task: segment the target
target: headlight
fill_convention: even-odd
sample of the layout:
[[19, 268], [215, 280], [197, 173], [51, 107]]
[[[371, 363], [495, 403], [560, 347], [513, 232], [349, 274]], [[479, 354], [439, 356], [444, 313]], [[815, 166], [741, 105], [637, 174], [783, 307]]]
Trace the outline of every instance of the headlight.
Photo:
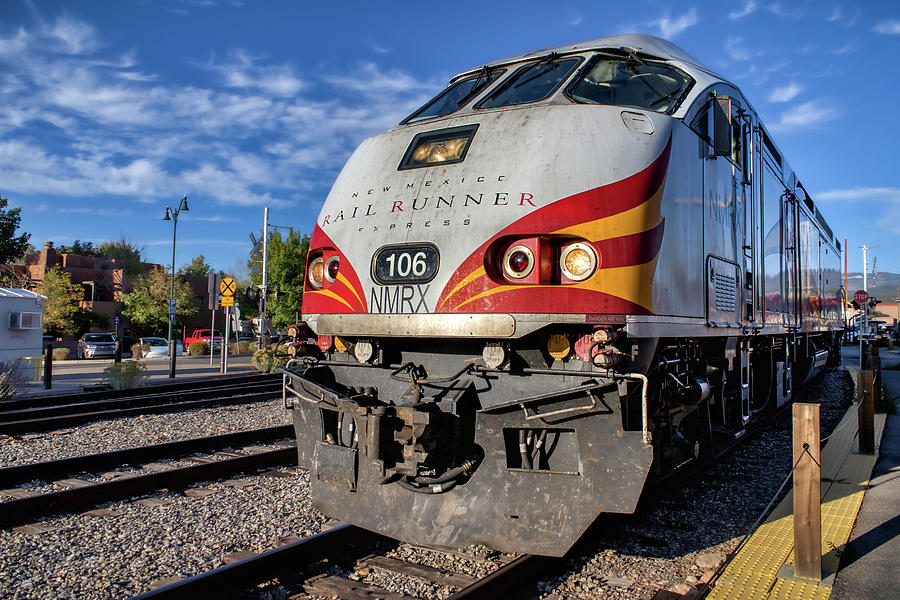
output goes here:
[[560, 268], [564, 276], [571, 280], [578, 281], [585, 280], [593, 274], [597, 267], [597, 256], [592, 247], [584, 243], [578, 242], [565, 247], [562, 251], [560, 258]]
[[308, 273], [308, 280], [311, 286], [317, 289], [321, 288], [323, 284], [324, 272], [324, 262], [323, 257], [319, 256], [311, 261]]
[[413, 139], [400, 163], [399, 170], [423, 167], [439, 164], [450, 164], [460, 162], [464, 159], [471, 141], [478, 127], [477, 125], [468, 125], [435, 131], [419, 133]]
[[504, 272], [507, 276], [516, 279], [526, 278], [533, 270], [535, 262], [534, 255], [531, 249], [519, 243], [508, 248], [503, 259], [503, 266]]
[[339, 270], [339, 256], [335, 255], [329, 257], [324, 266], [324, 272], [326, 280], [330, 283], [332, 283], [336, 280]]

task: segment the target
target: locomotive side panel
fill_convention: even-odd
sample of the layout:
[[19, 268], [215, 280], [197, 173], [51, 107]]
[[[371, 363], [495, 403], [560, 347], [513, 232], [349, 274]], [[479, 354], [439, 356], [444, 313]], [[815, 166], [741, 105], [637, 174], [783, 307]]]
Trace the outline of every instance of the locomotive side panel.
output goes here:
[[703, 277], [704, 204], [703, 177], [704, 163], [698, 151], [698, 140], [696, 134], [680, 122], [672, 129], [673, 149], [661, 209], [665, 230], [653, 279], [653, 314], [663, 316], [673, 316], [699, 319], [705, 317], [705, 281]]

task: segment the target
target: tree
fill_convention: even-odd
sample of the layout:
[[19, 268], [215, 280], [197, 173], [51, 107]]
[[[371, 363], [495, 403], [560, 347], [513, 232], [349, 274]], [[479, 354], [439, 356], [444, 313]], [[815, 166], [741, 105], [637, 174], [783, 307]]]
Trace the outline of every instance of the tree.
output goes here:
[[84, 256], [101, 257], [99, 249], [94, 246], [93, 242], [82, 242], [77, 238], [72, 245], [59, 247], [58, 252], [62, 254], [71, 254]]
[[201, 254], [195, 258], [188, 264], [183, 265], [178, 272], [181, 275], [190, 275], [198, 277], [208, 277], [212, 270], [212, 268], [206, 263], [204, 255]]
[[128, 275], [137, 275], [143, 272], [142, 266], [144, 249], [131, 243], [123, 236], [118, 240], [110, 241], [106, 241], [100, 244], [97, 248], [99, 255], [104, 258], [111, 260], [116, 263], [116, 268], [122, 268]]
[[44, 318], [44, 332], [56, 334], [67, 333], [74, 335], [77, 331], [79, 323], [77, 321], [79, 310], [79, 303], [82, 299], [84, 294], [83, 287], [72, 282], [69, 274], [57, 267], [45, 271], [43, 282], [37, 287], [37, 292], [46, 296]]
[[[280, 289], [281, 294], [277, 300], [270, 293], [268, 305], [268, 313], [274, 326], [282, 329], [296, 322], [297, 314], [300, 310], [302, 299], [306, 261], [309, 245], [309, 237], [291, 228], [284, 239], [278, 230], [270, 234], [267, 244], [268, 263], [267, 274], [267, 284], [270, 292], [276, 288]], [[261, 274], [253, 273], [252, 282], [254, 286], [261, 284]], [[249, 266], [253, 261], [247, 261]]]
[[[164, 269], [156, 268], [135, 278], [130, 292], [123, 295], [123, 305], [122, 314], [137, 326], [159, 332], [167, 326], [171, 276]], [[176, 326], [182, 325], [195, 316], [199, 310], [199, 304], [191, 286], [179, 277], [175, 278], [175, 291], [176, 307], [175, 322]]]
[[26, 251], [31, 234], [25, 233], [15, 236], [15, 232], [19, 228], [21, 220], [20, 213], [22, 208], [5, 209], [8, 203], [8, 199], [0, 197], [0, 264], [5, 264], [21, 257]]

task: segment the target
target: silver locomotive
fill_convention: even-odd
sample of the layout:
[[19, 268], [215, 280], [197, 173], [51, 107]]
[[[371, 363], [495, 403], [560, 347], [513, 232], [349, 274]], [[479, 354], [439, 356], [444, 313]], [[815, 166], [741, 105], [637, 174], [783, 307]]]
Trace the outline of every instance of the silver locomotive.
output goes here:
[[293, 360], [285, 369], [284, 404], [293, 411], [300, 464], [309, 467], [314, 503], [327, 515], [419, 544], [454, 546], [480, 543], [502, 550], [561, 556], [601, 512], [632, 512], [649, 477], [662, 477], [698, 456], [714, 454], [724, 441], [740, 434], [755, 416], [790, 401], [793, 390], [835, 357], [841, 334], [840, 244], [740, 90], [669, 42], [647, 35], [622, 35], [526, 54], [484, 65], [453, 78], [447, 88], [393, 129], [364, 141], [350, 157], [325, 201], [311, 239], [302, 310], [322, 353]]

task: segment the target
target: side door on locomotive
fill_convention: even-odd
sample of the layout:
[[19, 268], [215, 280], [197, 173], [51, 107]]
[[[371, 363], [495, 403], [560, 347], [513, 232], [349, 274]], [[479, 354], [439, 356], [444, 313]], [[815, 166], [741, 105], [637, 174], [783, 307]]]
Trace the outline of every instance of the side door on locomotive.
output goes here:
[[727, 84], [720, 84], [710, 88], [692, 122], [692, 127], [706, 143], [701, 143], [703, 190], [703, 237], [707, 327], [710, 335], [724, 339], [723, 353], [729, 367], [725, 377], [732, 393], [721, 399], [721, 421], [738, 429], [751, 418], [755, 398], [762, 394], [754, 390], [751, 343], [747, 334], [757, 333], [762, 326], [761, 313], [760, 201], [758, 123], [756, 115], [737, 89]]

